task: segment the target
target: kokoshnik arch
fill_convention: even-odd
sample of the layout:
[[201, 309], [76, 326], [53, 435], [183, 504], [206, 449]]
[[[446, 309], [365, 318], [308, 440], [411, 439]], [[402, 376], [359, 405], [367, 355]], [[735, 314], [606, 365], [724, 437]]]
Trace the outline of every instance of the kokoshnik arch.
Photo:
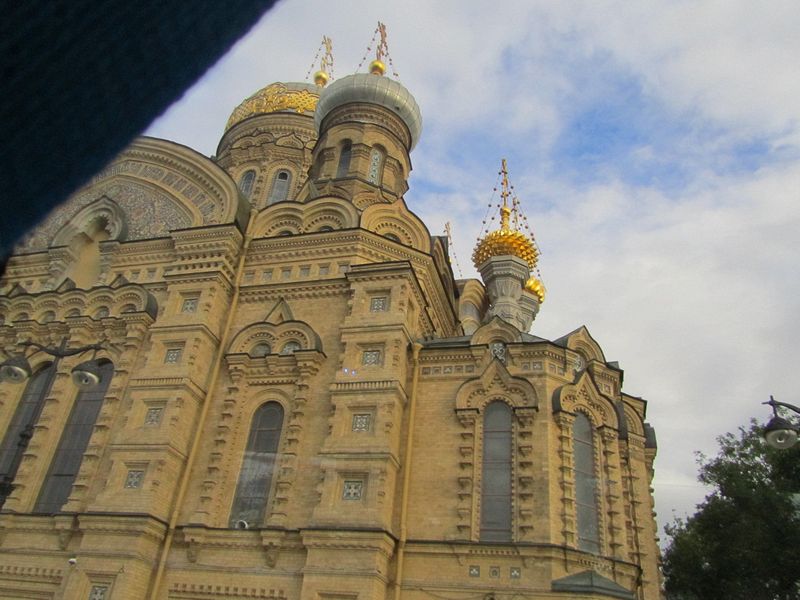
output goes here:
[[453, 278], [446, 237], [434, 236], [404, 202], [411, 154], [423, 130], [420, 110], [410, 92], [386, 74], [385, 28], [379, 27], [376, 57], [367, 71], [329, 81], [329, 42], [314, 83], [272, 83], [235, 108], [212, 159], [170, 141], [141, 137], [46, 220], [15, 250], [0, 288], [0, 345], [11, 365], [28, 342], [71, 349], [95, 345], [99, 384], [89, 391], [73, 386], [69, 375], [83, 357], [31, 355], [25, 383], [0, 382], [0, 467], [9, 484], [0, 516], [0, 597], [62, 598], [96, 600], [253, 598], [321, 600], [405, 598], [661, 598], [651, 482], [656, 447], [644, 400], [621, 391], [623, 374], [583, 326], [554, 341], [528, 333], [544, 299], [534, 238], [520, 226], [520, 204], [511, 194], [503, 162], [499, 229], [484, 232], [472, 256], [483, 280]]

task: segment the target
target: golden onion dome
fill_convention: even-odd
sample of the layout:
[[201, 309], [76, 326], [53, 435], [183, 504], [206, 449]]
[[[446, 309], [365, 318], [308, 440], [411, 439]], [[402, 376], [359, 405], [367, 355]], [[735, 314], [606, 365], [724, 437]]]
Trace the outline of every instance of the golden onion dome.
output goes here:
[[264, 87], [246, 99], [233, 111], [226, 125], [226, 131], [235, 125], [252, 116], [280, 112], [288, 112], [310, 116], [314, 115], [322, 86], [305, 83], [287, 83], [277, 82]]
[[524, 289], [529, 292], [537, 296], [540, 304], [544, 302], [546, 290], [542, 282], [538, 278], [531, 276], [526, 282]]
[[534, 269], [538, 261], [539, 252], [535, 244], [523, 232], [510, 228], [509, 221], [510, 209], [504, 206], [501, 210], [501, 229], [490, 232], [478, 242], [472, 256], [473, 263], [477, 269], [487, 260], [495, 256], [515, 256], [527, 262], [530, 269]]

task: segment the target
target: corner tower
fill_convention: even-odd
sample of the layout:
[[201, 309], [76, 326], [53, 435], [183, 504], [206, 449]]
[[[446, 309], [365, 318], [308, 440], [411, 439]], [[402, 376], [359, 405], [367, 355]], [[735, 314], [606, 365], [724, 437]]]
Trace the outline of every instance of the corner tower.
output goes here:
[[502, 158], [501, 183], [500, 229], [485, 233], [479, 238], [472, 257], [474, 265], [478, 269], [485, 284], [490, 304], [485, 320], [498, 316], [515, 326], [520, 332], [528, 332], [545, 296], [545, 289], [540, 279], [531, 274], [537, 267], [539, 251], [531, 232], [527, 235], [522, 231], [526, 219], [521, 213], [517, 198], [513, 197], [509, 207], [509, 198], [512, 194], [509, 182], [506, 160]]
[[393, 202], [401, 197], [408, 188], [407, 179], [411, 168], [410, 153], [418, 140], [422, 129], [422, 120], [420, 110], [413, 96], [401, 83], [386, 76], [385, 60], [388, 56], [385, 27], [380, 23], [375, 34], [380, 34], [375, 59], [370, 64], [368, 73], [358, 73], [336, 80], [322, 92], [314, 117], [319, 138], [314, 154], [306, 195], [309, 199], [328, 194], [350, 199], [360, 210], [377, 202]]

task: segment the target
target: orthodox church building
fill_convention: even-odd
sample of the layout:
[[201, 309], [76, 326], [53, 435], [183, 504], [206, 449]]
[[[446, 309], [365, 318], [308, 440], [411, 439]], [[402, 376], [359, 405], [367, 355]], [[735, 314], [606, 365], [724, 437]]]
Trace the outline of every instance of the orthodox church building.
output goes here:
[[272, 83], [234, 109], [213, 158], [171, 141], [141, 137], [52, 214], [14, 251], [0, 289], [0, 598], [95, 600], [397, 600], [502, 598], [658, 600], [661, 596], [652, 489], [655, 435], [645, 420], [646, 401], [622, 392], [623, 374], [583, 326], [553, 341], [529, 333], [545, 294], [535, 271], [539, 250], [523, 228], [503, 170], [499, 228], [481, 237], [473, 257], [482, 279], [455, 280], [449, 263], [447, 238], [432, 234], [404, 201], [414, 148], [422, 133], [421, 111], [409, 90], [385, 73], [383, 36], [368, 71], [329, 81], [324, 58], [314, 83]]

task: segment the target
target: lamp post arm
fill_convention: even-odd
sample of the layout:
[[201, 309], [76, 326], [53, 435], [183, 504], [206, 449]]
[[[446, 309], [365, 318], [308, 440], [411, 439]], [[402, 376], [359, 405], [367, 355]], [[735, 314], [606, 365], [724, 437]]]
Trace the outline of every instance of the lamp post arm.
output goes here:
[[775, 400], [771, 394], [769, 401], [763, 403], [761, 404], [770, 405], [775, 413], [778, 406], [790, 409], [791, 410], [800, 415], [800, 407], [788, 403], [780, 402]]
[[47, 347], [32, 341], [26, 341], [21, 344], [27, 346], [32, 346], [45, 353], [55, 357], [61, 358], [78, 354], [91, 350], [97, 351], [106, 348], [101, 344], [91, 344], [72, 349], [62, 348], [53, 348]]

